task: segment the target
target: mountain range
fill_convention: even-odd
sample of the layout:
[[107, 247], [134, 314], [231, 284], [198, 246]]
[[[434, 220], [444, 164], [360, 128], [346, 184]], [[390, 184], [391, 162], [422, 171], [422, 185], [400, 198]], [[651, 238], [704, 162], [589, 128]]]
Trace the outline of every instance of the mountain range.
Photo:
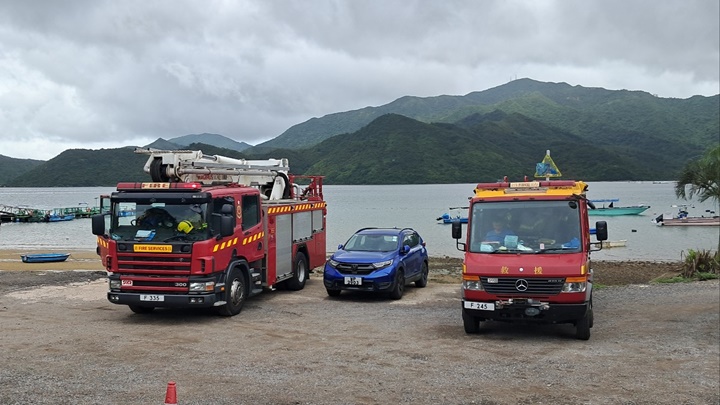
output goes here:
[[[494, 88], [461, 96], [403, 97], [385, 105], [332, 114], [295, 125], [272, 140], [253, 146], [216, 134], [187, 135], [165, 140], [161, 138], [146, 146], [161, 149], [201, 149], [204, 153], [255, 159], [287, 157], [295, 174], [324, 174], [327, 184], [375, 184], [454, 183], [493, 181], [505, 175], [515, 178], [532, 174], [548, 148], [566, 178], [577, 178], [589, 181], [636, 180], [666, 180], [675, 178], [685, 164], [720, 142], [720, 95], [683, 99], [661, 98], [642, 91], [611, 90], [519, 79]], [[68, 150], [48, 161], [23, 160], [0, 156], [0, 185], [36, 187], [53, 186], [110, 186], [120, 181], [147, 181], [150, 177], [141, 171], [147, 156], [134, 154], [132, 147], [118, 149]]]

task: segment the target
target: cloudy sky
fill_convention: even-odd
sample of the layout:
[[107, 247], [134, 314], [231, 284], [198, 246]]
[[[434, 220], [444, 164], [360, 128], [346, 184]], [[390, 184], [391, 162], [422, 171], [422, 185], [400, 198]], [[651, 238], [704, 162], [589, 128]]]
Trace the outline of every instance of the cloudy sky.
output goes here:
[[16, 1], [0, 0], [0, 155], [47, 160], [70, 148], [95, 149], [147, 144], [160, 137], [167, 139], [194, 133], [216, 133], [254, 145], [276, 137], [291, 126], [327, 114], [386, 104], [402, 96], [462, 95], [495, 87], [519, 78], [611, 89], [643, 90], [664, 97], [682, 98], [720, 94], [720, 8], [718, 0], [233, 0]]

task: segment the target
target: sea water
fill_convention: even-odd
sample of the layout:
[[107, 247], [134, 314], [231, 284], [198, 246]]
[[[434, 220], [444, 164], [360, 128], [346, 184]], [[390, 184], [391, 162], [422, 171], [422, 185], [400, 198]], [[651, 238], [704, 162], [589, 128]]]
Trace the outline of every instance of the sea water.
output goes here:
[[[330, 253], [347, 240], [351, 234], [363, 227], [411, 227], [417, 230], [426, 242], [431, 256], [461, 258], [463, 253], [456, 249], [456, 241], [451, 238], [450, 226], [438, 223], [437, 219], [451, 207], [466, 207], [476, 184], [427, 185], [367, 185], [363, 186], [335, 185], [324, 185], [324, 196], [327, 203], [327, 249]], [[604, 220], [608, 225], [610, 241], [627, 240], [626, 247], [607, 248], [591, 254], [593, 259], [614, 261], [631, 260], [656, 261], [680, 261], [689, 249], [716, 250], [720, 236], [720, 227], [660, 227], [650, 221], [661, 213], [674, 213], [678, 210], [673, 205], [688, 204], [690, 215], [710, 215], [709, 211], [720, 212], [714, 202], [683, 201], [675, 197], [673, 182], [663, 182], [590, 182], [588, 192], [588, 199], [619, 199], [615, 206], [647, 204], [652, 207], [641, 215], [612, 217], [590, 216], [591, 226], [597, 221]], [[51, 223], [3, 223], [0, 227], [0, 248], [27, 250], [95, 249], [96, 237], [91, 234], [91, 223], [89, 219], [76, 219], [71, 221]], [[114, 189], [106, 187], [79, 188], [0, 188], [0, 206], [21, 206], [48, 210], [54, 208], [98, 205], [100, 195], [110, 194]]]

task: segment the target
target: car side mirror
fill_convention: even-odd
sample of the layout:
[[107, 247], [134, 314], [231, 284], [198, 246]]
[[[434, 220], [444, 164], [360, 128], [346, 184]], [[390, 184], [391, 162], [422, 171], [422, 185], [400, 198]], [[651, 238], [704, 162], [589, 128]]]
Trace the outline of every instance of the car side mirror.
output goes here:
[[410, 246], [408, 245], [403, 245], [401, 249], [400, 248], [400, 253], [403, 254], [407, 254], [410, 250]]
[[342, 250], [344, 245], [343, 244], [339, 244], [337, 248], [337, 250]]

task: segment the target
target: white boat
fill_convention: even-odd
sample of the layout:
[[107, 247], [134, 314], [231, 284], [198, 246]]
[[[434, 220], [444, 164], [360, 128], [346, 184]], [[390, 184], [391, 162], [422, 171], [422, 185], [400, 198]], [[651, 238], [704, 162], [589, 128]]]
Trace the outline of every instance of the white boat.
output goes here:
[[658, 216], [651, 221], [659, 226], [720, 226], [720, 216], [715, 215], [715, 211], [707, 210], [705, 211], [710, 215], [706, 216], [690, 216], [686, 205], [682, 205], [678, 206], [673, 206], [678, 208], [678, 213], [674, 215], [670, 213], [665, 213]]
[[612, 241], [608, 240], [602, 242], [602, 247], [604, 248], [625, 247], [626, 247], [627, 241], [628, 240], [618, 240]]

